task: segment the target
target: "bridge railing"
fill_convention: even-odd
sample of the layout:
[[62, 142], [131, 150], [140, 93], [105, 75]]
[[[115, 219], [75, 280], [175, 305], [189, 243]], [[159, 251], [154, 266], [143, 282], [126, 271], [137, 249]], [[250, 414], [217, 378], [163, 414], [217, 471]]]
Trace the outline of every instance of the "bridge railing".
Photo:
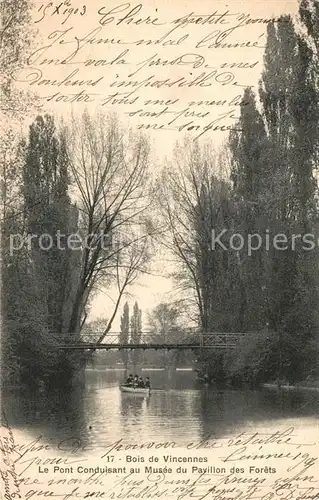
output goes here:
[[214, 347], [236, 347], [245, 335], [244, 333], [234, 333], [214, 332], [210, 333], [201, 333], [201, 346]]
[[[120, 341], [120, 334], [116, 332], [114, 333], [108, 333], [103, 339], [101, 343], [103, 344], [116, 345], [126, 345], [128, 346], [137, 344], [135, 343], [149, 345], [151, 344], [162, 345], [166, 344], [170, 345], [177, 344], [192, 344], [196, 343], [200, 344], [200, 336], [198, 333], [194, 334], [169, 334], [165, 335], [150, 333], [143, 333], [139, 338], [137, 342], [133, 342], [129, 338], [127, 342]], [[82, 334], [81, 337], [81, 342], [88, 343], [95, 343], [99, 340], [99, 335], [95, 334]]]
[[[100, 333], [86, 333], [82, 334], [76, 344], [78, 347], [82, 346], [88, 348], [93, 348], [96, 346], [121, 349], [140, 348], [152, 348], [152, 346], [159, 348], [170, 348], [174, 346], [179, 347], [200, 347], [225, 349], [230, 348], [235, 348], [245, 335], [244, 333], [204, 332], [186, 330], [183, 332], [172, 332], [165, 335], [159, 334], [155, 334], [151, 332], [144, 332], [140, 337], [137, 342], [133, 343], [130, 339], [126, 342], [121, 341], [120, 332], [110, 332], [105, 336], [101, 342], [98, 342], [100, 337]], [[75, 343], [70, 336], [70, 339], [64, 338], [64, 345], [71, 345]]]

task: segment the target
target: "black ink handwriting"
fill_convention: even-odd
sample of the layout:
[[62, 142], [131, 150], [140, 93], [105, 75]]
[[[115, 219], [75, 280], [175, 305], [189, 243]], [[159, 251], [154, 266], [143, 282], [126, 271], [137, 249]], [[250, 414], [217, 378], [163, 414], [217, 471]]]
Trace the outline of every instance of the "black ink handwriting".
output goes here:
[[[166, 24], [166, 22], [161, 22], [159, 18], [154, 16], [138, 17], [143, 8], [142, 4], [138, 4], [132, 7], [130, 3], [124, 3], [113, 8], [110, 10], [106, 10], [104, 6], [98, 10], [98, 13], [101, 17], [99, 23], [103, 26], [110, 24], [114, 22], [116, 26], [123, 24], [130, 25], [134, 25], [149, 24], [154, 26], [158, 26]], [[120, 17], [117, 15], [125, 13], [123, 17]]]
[[54, 4], [53, 2], [50, 2], [45, 5], [43, 4], [39, 7], [37, 12], [41, 13], [41, 17], [33, 22], [39, 23], [48, 15], [53, 16], [58, 15], [65, 16], [61, 24], [64, 25], [69, 19], [73, 15], [77, 14], [81, 16], [85, 15], [87, 11], [86, 5], [82, 5], [81, 7], [72, 7], [70, 0], [66, 0], [59, 3]]

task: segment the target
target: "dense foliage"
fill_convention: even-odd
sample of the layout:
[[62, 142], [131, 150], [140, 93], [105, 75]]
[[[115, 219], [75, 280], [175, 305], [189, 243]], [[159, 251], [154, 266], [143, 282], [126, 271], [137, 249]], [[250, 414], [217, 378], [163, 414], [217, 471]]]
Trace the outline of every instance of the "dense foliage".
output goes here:
[[[226, 153], [218, 154], [208, 146], [184, 144], [175, 151], [175, 162], [164, 171], [159, 207], [170, 231], [167, 244], [175, 258], [177, 270], [173, 274], [184, 296], [188, 308], [202, 332], [243, 332], [248, 334], [238, 348], [226, 355], [216, 352], [203, 351], [200, 356], [202, 369], [216, 379], [227, 379], [231, 382], [257, 384], [271, 380], [285, 380], [292, 383], [317, 376], [318, 342], [318, 287], [319, 279], [317, 233], [318, 223], [318, 190], [317, 173], [319, 142], [319, 90], [316, 77], [318, 73], [318, 39], [315, 3], [309, 0], [301, 3], [299, 20], [294, 22], [288, 15], [269, 25], [264, 60], [264, 67], [257, 95], [248, 87], [243, 96], [239, 122], [230, 135]], [[314, 245], [305, 244], [301, 238], [310, 234]], [[259, 249], [249, 250], [249, 237], [253, 246], [259, 245]], [[222, 230], [221, 246], [212, 233], [218, 236]]]
[[[248, 313], [245, 319], [243, 331], [264, 330], [264, 334], [250, 337], [246, 347], [240, 346], [241, 364], [236, 354], [229, 365], [230, 374], [243, 377], [250, 381], [262, 382], [266, 380], [280, 378], [293, 383], [309, 377], [315, 377], [317, 360], [316, 340], [318, 336], [318, 247], [311, 248], [302, 244], [300, 236], [310, 234], [316, 242], [318, 223], [318, 196], [317, 173], [319, 142], [319, 91], [315, 76], [318, 69], [317, 55], [310, 38], [304, 39], [290, 17], [284, 17], [277, 23], [269, 25], [264, 61], [264, 70], [260, 82], [258, 110], [256, 104], [257, 97], [248, 89], [245, 94], [240, 119], [241, 133], [233, 133], [230, 142], [232, 154], [232, 173], [235, 197], [242, 203], [240, 230], [249, 233], [257, 233], [263, 236], [268, 232], [272, 242], [275, 235], [284, 234], [288, 243], [279, 247], [271, 244], [268, 251], [263, 247], [246, 260], [242, 270]], [[311, 22], [308, 18], [309, 32]], [[301, 11], [303, 18], [306, 11]]]

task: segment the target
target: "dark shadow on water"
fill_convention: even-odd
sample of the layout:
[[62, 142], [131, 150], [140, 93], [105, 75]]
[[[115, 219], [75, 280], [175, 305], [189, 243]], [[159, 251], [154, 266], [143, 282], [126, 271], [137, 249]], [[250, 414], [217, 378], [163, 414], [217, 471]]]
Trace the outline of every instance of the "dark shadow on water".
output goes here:
[[308, 394], [310, 393], [286, 392], [275, 393], [277, 391], [245, 391], [233, 390], [217, 391], [208, 389], [201, 392], [201, 410], [198, 414], [198, 417], [201, 421], [203, 438], [215, 431], [220, 432], [234, 431], [240, 425], [250, 422], [271, 421], [289, 419], [294, 419], [317, 416], [319, 408], [319, 397], [318, 393]]
[[61, 391], [50, 391], [16, 392], [2, 395], [2, 407], [5, 411], [7, 420], [13, 428], [22, 428], [26, 429], [28, 433], [37, 437], [40, 435], [44, 435], [46, 439], [56, 441], [56, 437], [61, 434], [61, 429], [63, 429], [63, 437], [67, 438], [80, 435], [85, 438], [87, 427], [84, 413], [83, 390], [74, 388]]

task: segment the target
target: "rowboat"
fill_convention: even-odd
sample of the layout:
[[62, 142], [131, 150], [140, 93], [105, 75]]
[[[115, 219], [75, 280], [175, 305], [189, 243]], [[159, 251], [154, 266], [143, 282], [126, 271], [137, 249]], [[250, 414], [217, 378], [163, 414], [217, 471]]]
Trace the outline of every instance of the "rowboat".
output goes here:
[[121, 385], [120, 388], [121, 391], [124, 392], [128, 393], [146, 395], [146, 396], [150, 395], [150, 388], [134, 387], [125, 385]]

